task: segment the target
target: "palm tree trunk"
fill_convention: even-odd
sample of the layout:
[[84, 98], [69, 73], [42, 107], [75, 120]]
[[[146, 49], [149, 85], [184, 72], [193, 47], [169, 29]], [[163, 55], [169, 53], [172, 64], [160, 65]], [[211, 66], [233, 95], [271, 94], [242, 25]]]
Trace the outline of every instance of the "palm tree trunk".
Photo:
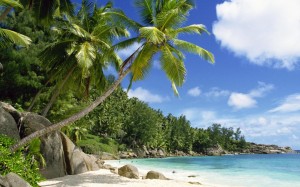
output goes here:
[[74, 66], [68, 73], [66, 77], [64, 78], [63, 82], [59, 85], [57, 89], [55, 89], [54, 93], [51, 98], [50, 100], [44, 109], [42, 113], [42, 116], [46, 117], [46, 116], [53, 104], [56, 100], [59, 95], [61, 90], [71, 75], [74, 70], [76, 66]]
[[44, 87], [46, 87], [50, 81], [49, 79], [44, 85], [37, 93], [31, 102], [31, 103], [27, 110], [29, 113], [31, 111], [36, 101], [40, 95]]
[[94, 109], [100, 104], [109, 96], [113, 93], [113, 92], [118, 86], [129, 72], [130, 72], [130, 68], [129, 68], [119, 74], [119, 78], [114, 82], [104, 94], [99, 97], [89, 106], [83, 110], [76, 114], [60, 122], [35, 132], [24, 138], [15, 144], [11, 147], [11, 151], [14, 152], [21, 147], [25, 145], [34, 139], [42, 136], [53, 131], [59, 130], [61, 128], [83, 117], [93, 110]]
[[12, 7], [7, 7], [3, 13], [2, 13], [0, 17], [0, 21], [2, 21], [8, 14], [12, 9]]

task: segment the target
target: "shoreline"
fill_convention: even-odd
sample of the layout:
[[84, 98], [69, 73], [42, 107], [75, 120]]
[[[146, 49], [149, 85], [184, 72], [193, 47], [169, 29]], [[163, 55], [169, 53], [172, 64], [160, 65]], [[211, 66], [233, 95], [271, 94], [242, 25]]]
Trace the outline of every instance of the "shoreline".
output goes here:
[[[205, 183], [203, 183], [201, 176], [193, 175], [193, 177], [188, 177], [187, 173], [176, 172], [176, 173], [169, 172], [156, 170], [166, 176], [170, 180], [148, 179], [141, 179], [152, 169], [141, 168], [137, 167], [139, 172], [140, 178], [138, 179], [130, 179], [111, 172], [109, 169], [102, 169], [88, 172], [76, 175], [67, 175], [63, 177], [51, 179], [46, 180], [39, 183], [40, 187], [69, 187], [73, 186], [88, 187], [94, 187], [98, 186], [109, 187], [116, 187], [120, 186], [129, 187], [163, 187], [167, 186], [178, 187], [191, 187], [195, 186], [210, 187], [220, 187], [222, 186]], [[119, 160], [106, 160], [105, 163], [117, 168], [124, 166], [125, 164], [120, 163]], [[134, 162], [131, 164], [135, 166]]]

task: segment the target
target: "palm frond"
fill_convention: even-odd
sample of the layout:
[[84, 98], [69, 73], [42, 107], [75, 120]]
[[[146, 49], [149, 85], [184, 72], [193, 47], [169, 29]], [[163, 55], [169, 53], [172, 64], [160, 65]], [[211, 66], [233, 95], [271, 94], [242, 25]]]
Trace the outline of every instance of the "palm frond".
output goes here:
[[140, 42], [140, 38], [138, 37], [133, 37], [135, 38], [131, 38], [118, 43], [112, 46], [112, 50], [116, 50], [117, 51], [122, 49], [127, 48], [135, 43], [139, 43]]
[[140, 35], [141, 37], [146, 39], [148, 43], [149, 42], [152, 43], [156, 45], [158, 45], [166, 41], [166, 37], [164, 33], [159, 30], [155, 27], [142, 27], [140, 30]]
[[142, 18], [144, 23], [148, 25], [150, 24], [154, 24], [155, 22], [155, 15], [154, 10], [155, 10], [153, 6], [154, 6], [154, 1], [152, 0], [135, 0], [135, 5], [139, 10], [139, 12]]
[[23, 8], [23, 5], [17, 1], [15, 0], [0, 0], [0, 6], [9, 7], [19, 8]]
[[205, 32], [209, 34], [209, 32], [207, 31], [205, 26], [201, 24], [195, 24], [191, 25], [184, 27], [179, 28], [171, 31], [171, 33], [173, 33], [177, 35], [182, 33], [193, 34], [203, 34], [201, 33]]
[[159, 30], [163, 30], [166, 28], [175, 28], [182, 24], [185, 21], [188, 14], [189, 10], [193, 8], [193, 4], [192, 6], [188, 1], [184, 0], [172, 0], [164, 2], [162, 9], [160, 12], [157, 12], [157, 27], [161, 29]]
[[162, 68], [165, 72], [170, 81], [176, 85], [176, 86], [180, 86], [184, 83], [186, 72], [186, 70], [183, 61], [177, 58], [174, 55], [170, 46], [169, 45], [165, 45], [162, 50], [162, 54], [160, 60], [162, 64]]
[[196, 54], [200, 56], [206, 60], [212, 63], [214, 63], [214, 58], [213, 54], [206, 50], [201, 47], [198, 46], [192, 43], [185, 41], [177, 39], [174, 39], [173, 41], [175, 46], [177, 47], [188, 52]]
[[79, 49], [76, 55], [77, 61], [79, 65], [82, 69], [83, 71], [82, 73], [84, 77], [89, 75], [89, 70], [90, 68], [93, 64], [93, 62], [96, 58], [96, 51], [94, 47], [88, 42], [83, 42], [79, 47]]
[[31, 41], [31, 39], [30, 38], [26, 36], [11, 30], [0, 28], [0, 39], [2, 39], [3, 40], [0, 45], [3, 46], [4, 46], [9, 42], [11, 42], [17, 45], [19, 45], [27, 47], [30, 45]]
[[143, 79], [150, 67], [152, 58], [155, 53], [157, 50], [158, 49], [154, 46], [150, 44], [146, 44], [141, 50], [138, 54], [131, 66], [131, 71], [133, 76], [132, 80], [135, 81]]

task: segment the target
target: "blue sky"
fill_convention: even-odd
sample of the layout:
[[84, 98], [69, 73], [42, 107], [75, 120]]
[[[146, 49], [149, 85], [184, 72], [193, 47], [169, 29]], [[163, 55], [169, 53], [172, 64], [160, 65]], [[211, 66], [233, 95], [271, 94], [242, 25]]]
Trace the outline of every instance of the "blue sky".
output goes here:
[[[220, 123], [225, 126], [240, 127], [247, 140], [259, 143], [277, 144], [283, 146], [291, 146], [295, 149], [300, 149], [300, 52], [300, 0], [231, 0], [227, 1], [215, 0], [197, 0], [195, 9], [191, 11], [187, 24], [204, 24], [210, 33], [201, 36], [191, 35], [184, 35], [179, 38], [187, 40], [201, 46], [215, 54], [216, 64], [211, 64], [194, 55], [186, 54], [185, 62], [187, 70], [186, 82], [179, 90], [180, 97], [174, 96], [170, 83], [159, 67], [159, 62], [155, 61], [151, 70], [144, 80], [135, 82], [128, 94], [132, 97], [136, 97], [148, 103], [153, 108], [162, 110], [164, 114], [171, 113], [176, 116], [185, 115], [191, 122], [192, 126], [205, 128], [214, 123]], [[138, 12], [133, 5], [133, 1], [115, 0], [114, 3], [116, 7], [123, 9], [126, 14], [133, 19], [138, 20]], [[139, 46], [135, 46], [119, 52], [123, 58]], [[127, 81], [123, 81], [123, 87], [127, 86]]]

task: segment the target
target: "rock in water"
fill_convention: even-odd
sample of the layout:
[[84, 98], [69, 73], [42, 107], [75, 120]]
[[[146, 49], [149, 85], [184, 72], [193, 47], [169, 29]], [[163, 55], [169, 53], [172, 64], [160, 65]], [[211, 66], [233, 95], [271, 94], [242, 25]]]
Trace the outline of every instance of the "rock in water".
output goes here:
[[139, 179], [139, 174], [138, 170], [135, 166], [131, 165], [127, 164], [129, 165], [124, 165], [124, 166], [118, 169], [118, 174], [121, 176], [129, 178]]
[[167, 180], [167, 178], [161, 173], [154, 171], [149, 171], [146, 176], [146, 179], [154, 179]]

